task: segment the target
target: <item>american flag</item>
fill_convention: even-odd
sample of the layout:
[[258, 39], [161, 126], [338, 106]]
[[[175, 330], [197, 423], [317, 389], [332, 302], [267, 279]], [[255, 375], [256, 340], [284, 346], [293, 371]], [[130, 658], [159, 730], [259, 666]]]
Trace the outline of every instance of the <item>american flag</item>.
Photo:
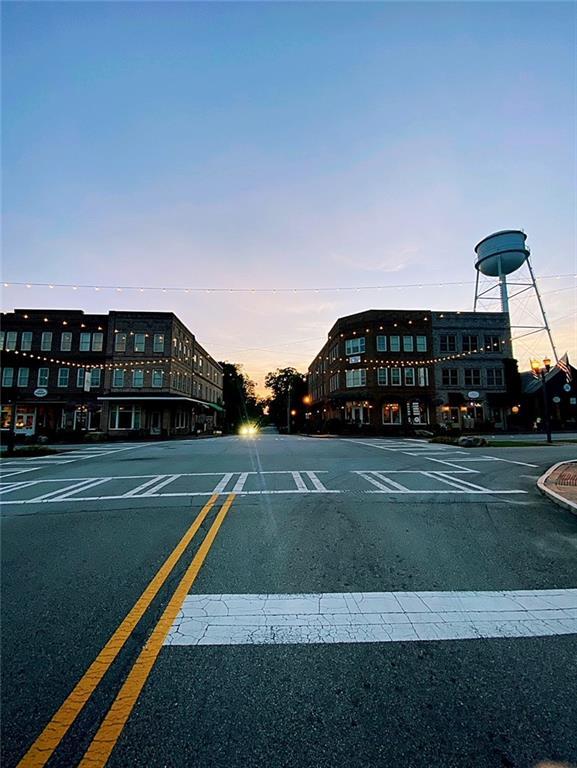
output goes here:
[[572, 373], [571, 369], [569, 365], [568, 356], [566, 352], [564, 356], [557, 361], [557, 367], [565, 373], [566, 383], [570, 384], [572, 380]]

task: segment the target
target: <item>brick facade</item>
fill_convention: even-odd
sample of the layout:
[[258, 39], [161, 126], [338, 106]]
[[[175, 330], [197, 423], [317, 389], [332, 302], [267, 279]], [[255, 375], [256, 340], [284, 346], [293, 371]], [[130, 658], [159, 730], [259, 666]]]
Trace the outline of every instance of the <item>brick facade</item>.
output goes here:
[[107, 315], [85, 315], [82, 311], [18, 310], [3, 315], [1, 345], [3, 357], [2, 428], [14, 426], [16, 435], [29, 436], [43, 434], [52, 437], [62, 434], [100, 431], [118, 437], [190, 434], [199, 431], [210, 431], [218, 425], [218, 415], [222, 410], [222, 371], [219, 365], [200, 345], [191, 331], [173, 313], [112, 311]]

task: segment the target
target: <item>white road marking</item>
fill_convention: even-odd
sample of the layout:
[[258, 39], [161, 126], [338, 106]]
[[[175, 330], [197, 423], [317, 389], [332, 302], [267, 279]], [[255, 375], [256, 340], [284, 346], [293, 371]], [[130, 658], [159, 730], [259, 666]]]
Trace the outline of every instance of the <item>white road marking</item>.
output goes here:
[[483, 457], [486, 458], [491, 458], [495, 461], [498, 461], [511, 464], [536, 468], [539, 466], [534, 464], [524, 462], [516, 461], [511, 460], [497, 457]]
[[308, 477], [315, 489], [320, 492], [328, 492], [328, 490], [325, 486], [319, 479], [316, 472], [307, 470], [305, 473]]
[[577, 634], [577, 589], [552, 590], [451, 592], [398, 592], [295, 594], [242, 594], [188, 595], [165, 641], [167, 646], [356, 643], [531, 637]]
[[[492, 489], [464, 480], [460, 475], [471, 475], [471, 470], [460, 467], [451, 471], [399, 470], [357, 470], [345, 472], [335, 478], [340, 484], [342, 480], [354, 477], [361, 478], [372, 488], [359, 488], [358, 483], [352, 487], [345, 482], [345, 487], [329, 488], [317, 476], [328, 472], [317, 470], [278, 470], [235, 472], [213, 472], [139, 475], [74, 478], [63, 479], [59, 478], [13, 481], [0, 485], [0, 493], [5, 495], [17, 493], [30, 487], [31, 497], [3, 500], [3, 504], [31, 504], [65, 500], [72, 501], [92, 501], [206, 496], [231, 492], [227, 488], [232, 484], [232, 492], [240, 495], [310, 494], [360, 493], [373, 494], [417, 494], [421, 495], [438, 494], [526, 494], [527, 491], [515, 489]], [[111, 481], [128, 484], [128, 489], [114, 493], [90, 496], [79, 495], [82, 491]], [[263, 478], [268, 475], [276, 476], [281, 487], [267, 488]], [[212, 490], [200, 479], [218, 477], [218, 482]], [[177, 491], [161, 491], [178, 479], [182, 487]], [[260, 477], [260, 488], [245, 487], [248, 481], [258, 481]], [[46, 491], [54, 483], [58, 484], [58, 490]], [[434, 488], [435, 481], [445, 488]], [[307, 477], [312, 489], [307, 485]]]
[[228, 483], [231, 479], [233, 477], [233, 473], [225, 473], [225, 474], [213, 490], [212, 494], [219, 494], [223, 493]]
[[125, 497], [131, 497], [136, 495], [145, 490], [150, 489], [151, 486], [155, 485], [159, 482], [167, 477], [167, 475], [161, 474], [162, 475], [157, 475], [129, 491], [122, 496]]
[[240, 474], [240, 475], [232, 491], [234, 493], [240, 493], [243, 491], [244, 485], [248, 477], [249, 472], [244, 472]]
[[170, 475], [164, 475], [162, 480], [156, 484], [146, 490], [140, 497], [147, 497], [156, 496], [160, 495], [157, 492], [177, 479], [183, 475], [177, 474], [172, 474]]
[[67, 499], [72, 495], [89, 489], [107, 482], [114, 478], [108, 477], [93, 480], [90, 482], [79, 487], [74, 487], [70, 489], [65, 489], [64, 492], [57, 496], [50, 499], [52, 501], [61, 501]]
[[296, 488], [299, 492], [308, 492], [308, 489], [302, 477], [298, 471], [292, 471], [292, 475], [295, 482]]

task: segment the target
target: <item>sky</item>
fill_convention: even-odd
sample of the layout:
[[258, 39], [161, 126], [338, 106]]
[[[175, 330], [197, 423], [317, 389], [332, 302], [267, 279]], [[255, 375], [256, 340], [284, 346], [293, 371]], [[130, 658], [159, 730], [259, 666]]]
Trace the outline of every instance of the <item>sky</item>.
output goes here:
[[[262, 391], [265, 372], [289, 365], [305, 372], [337, 317], [372, 308], [473, 309], [475, 245], [485, 235], [500, 229], [524, 229], [557, 346], [577, 362], [576, 138], [577, 132], [577, 5], [563, 2], [204, 3], [170, 2], [3, 2], [3, 260], [3, 310], [24, 307], [175, 311], [216, 359], [240, 363]], [[549, 353], [545, 335], [537, 333], [514, 345], [522, 370], [531, 356]], [[112, 290], [16, 287], [10, 281], [113, 286]], [[161, 291], [161, 287], [246, 288], [246, 293]], [[525, 326], [536, 307], [526, 302], [513, 305], [513, 319]], [[283, 288], [341, 288], [337, 291], [281, 292]], [[151, 291], [114, 291], [114, 286], [148, 286]], [[423, 283], [423, 288], [375, 288]]]

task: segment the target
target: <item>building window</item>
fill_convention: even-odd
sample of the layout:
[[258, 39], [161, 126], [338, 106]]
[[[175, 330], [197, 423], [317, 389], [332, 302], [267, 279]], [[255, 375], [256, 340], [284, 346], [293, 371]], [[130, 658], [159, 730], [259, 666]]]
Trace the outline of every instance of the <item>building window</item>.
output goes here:
[[390, 351], [393, 352], [399, 352], [400, 350], [400, 336], [396, 335], [392, 335], [394, 336], [390, 336]]
[[442, 380], [442, 384], [445, 386], [458, 386], [458, 370], [450, 368], [444, 368], [441, 372]]
[[91, 388], [96, 388], [100, 387], [101, 383], [101, 368], [92, 368], [90, 375], [90, 384]]
[[4, 367], [2, 373], [2, 387], [12, 387], [14, 382], [14, 368], [10, 367]]
[[76, 386], [79, 388], [83, 388], [84, 387], [85, 377], [85, 369], [81, 368], [77, 369], [77, 382]]
[[385, 403], [382, 407], [382, 422], [384, 425], [391, 424], [401, 424], [401, 416], [400, 407], [399, 403]]
[[380, 386], [388, 386], [388, 369], [383, 367], [377, 368], [377, 384]]
[[427, 337], [423, 335], [416, 335], [416, 352], [427, 352]]
[[499, 368], [491, 368], [486, 370], [487, 378], [487, 386], [503, 386], [503, 370]]
[[52, 339], [53, 335], [51, 331], [42, 332], [41, 339], [41, 351], [51, 351], [52, 347]]
[[481, 382], [481, 376], [480, 369], [466, 368], [464, 372], [464, 380], [465, 386], [480, 386]]
[[403, 336], [403, 351], [408, 352], [413, 352], [414, 350], [414, 344], [413, 337], [411, 336]]
[[415, 386], [415, 373], [414, 368], [410, 367], [404, 368], [405, 385], [410, 386]]
[[115, 369], [113, 373], [112, 387], [119, 388], [125, 387], [124, 386], [125, 370], [121, 369]]
[[29, 382], [29, 368], [18, 368], [17, 385], [19, 387], [27, 387]]
[[345, 352], [346, 356], [357, 355], [365, 352], [365, 337], [355, 338], [346, 340], [345, 345]]
[[462, 352], [474, 352], [478, 351], [478, 337], [475, 335], [463, 335], [462, 340]]
[[164, 381], [164, 371], [161, 369], [154, 369], [152, 373], [152, 387], [157, 388], [162, 388]]
[[346, 387], [349, 388], [364, 386], [366, 385], [366, 369], [350, 369], [346, 371]]
[[102, 352], [103, 348], [103, 342], [104, 334], [101, 332], [96, 332], [92, 334], [92, 351]]
[[493, 335], [486, 335], [484, 338], [484, 345], [486, 351], [493, 351], [500, 352], [500, 337]]
[[115, 351], [120, 352], [126, 352], [127, 332], [117, 332], [115, 335]]
[[61, 351], [71, 351], [72, 345], [72, 332], [65, 331], [67, 332], [62, 332], [61, 337], [61, 342], [60, 347]]
[[132, 382], [132, 386], [136, 388], [140, 388], [144, 386], [144, 370], [140, 369], [133, 370]]
[[428, 386], [429, 382], [429, 372], [427, 367], [419, 367], [417, 370], [417, 377], [418, 385], [422, 387]]
[[86, 332], [80, 333], [79, 351], [84, 352], [90, 351], [91, 341], [91, 334]]
[[69, 375], [70, 371], [69, 368], [59, 368], [58, 373], [57, 386], [60, 388], [64, 388], [68, 387], [69, 381]]
[[333, 362], [337, 359], [338, 355], [338, 351], [339, 347], [337, 342], [331, 349], [329, 353], [329, 362]]
[[15, 350], [17, 345], [17, 332], [10, 331], [6, 333], [6, 351]]
[[28, 332], [22, 332], [21, 337], [21, 342], [20, 349], [23, 351], [30, 351], [32, 347], [32, 332], [26, 331]]
[[377, 335], [376, 340], [376, 347], [378, 352], [386, 352], [387, 350], [387, 337], [384, 335]]
[[111, 430], [115, 430], [124, 429], [128, 430], [133, 429], [139, 429], [141, 424], [141, 410], [139, 406], [114, 405], [111, 407], [109, 424]]
[[145, 352], [145, 333], [134, 333], [134, 352]]
[[439, 338], [440, 338], [440, 352], [456, 352], [456, 336], [451, 334], [441, 334]]
[[164, 353], [165, 339], [164, 334], [156, 333], [153, 338], [153, 353]]
[[394, 368], [391, 368], [391, 382], [390, 382], [392, 386], [401, 386], [401, 369], [397, 367]]
[[334, 374], [330, 377], [329, 382], [329, 391], [332, 392], [339, 389], [339, 374]]
[[0, 349], [4, 349], [5, 333], [4, 331], [0, 331]]

